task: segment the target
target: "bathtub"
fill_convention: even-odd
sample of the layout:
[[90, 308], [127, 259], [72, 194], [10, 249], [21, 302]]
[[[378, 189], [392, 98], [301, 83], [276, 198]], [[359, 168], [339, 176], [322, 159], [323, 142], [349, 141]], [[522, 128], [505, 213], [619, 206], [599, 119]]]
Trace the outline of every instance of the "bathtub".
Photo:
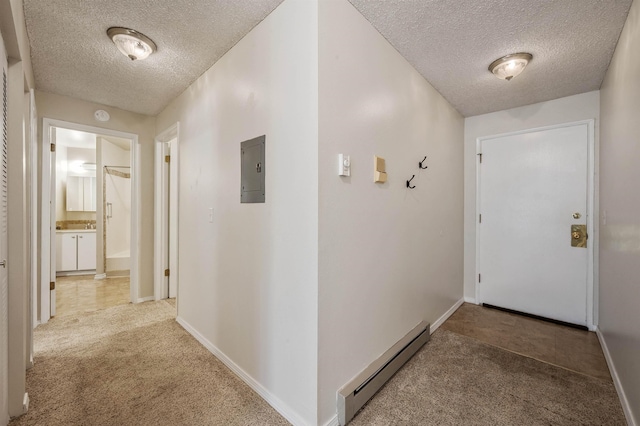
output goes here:
[[106, 271], [123, 271], [130, 270], [130, 254], [129, 250], [128, 250], [109, 255], [106, 259]]

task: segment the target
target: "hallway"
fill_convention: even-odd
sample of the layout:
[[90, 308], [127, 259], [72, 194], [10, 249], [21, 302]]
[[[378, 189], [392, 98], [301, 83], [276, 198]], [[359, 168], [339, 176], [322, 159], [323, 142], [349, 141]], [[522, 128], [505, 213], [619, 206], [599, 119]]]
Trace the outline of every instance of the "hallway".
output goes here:
[[[279, 425], [288, 422], [181, 327], [175, 320], [175, 300], [121, 305], [94, 312], [64, 315], [35, 330], [35, 364], [27, 375], [27, 389], [32, 399], [28, 413], [10, 425], [134, 425]], [[433, 335], [431, 339], [354, 419], [353, 425], [420, 424], [518, 424], [524, 417], [532, 424], [600, 424], [625, 425], [624, 417], [594, 334], [464, 303]], [[537, 361], [550, 356], [555, 356], [547, 362]]]

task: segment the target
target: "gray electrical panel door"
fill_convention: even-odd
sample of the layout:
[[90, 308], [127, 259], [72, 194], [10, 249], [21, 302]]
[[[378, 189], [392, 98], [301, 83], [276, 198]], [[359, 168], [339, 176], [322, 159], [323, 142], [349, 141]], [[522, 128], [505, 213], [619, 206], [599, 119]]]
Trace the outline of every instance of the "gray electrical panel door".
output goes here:
[[241, 203], [265, 203], [265, 135], [253, 139], [245, 141], [241, 143]]

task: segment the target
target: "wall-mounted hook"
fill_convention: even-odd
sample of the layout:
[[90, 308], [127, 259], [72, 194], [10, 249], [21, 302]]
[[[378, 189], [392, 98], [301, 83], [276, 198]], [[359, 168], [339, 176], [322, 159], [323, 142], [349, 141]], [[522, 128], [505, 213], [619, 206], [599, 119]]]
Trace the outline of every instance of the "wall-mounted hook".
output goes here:
[[407, 188], [413, 189], [414, 187], [415, 189], [415, 185], [411, 186], [411, 181], [414, 179], [415, 175], [412, 175], [411, 179], [407, 180], [406, 183]]
[[429, 167], [425, 165], [423, 168], [423, 163], [426, 161], [427, 157], [426, 155], [423, 160], [419, 162], [419, 168], [422, 169], [426, 169]]

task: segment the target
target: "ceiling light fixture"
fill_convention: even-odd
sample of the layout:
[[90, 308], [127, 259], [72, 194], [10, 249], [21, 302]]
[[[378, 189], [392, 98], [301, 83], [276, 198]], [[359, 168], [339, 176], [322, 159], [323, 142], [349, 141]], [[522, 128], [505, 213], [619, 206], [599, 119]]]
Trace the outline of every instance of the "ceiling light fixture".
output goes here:
[[131, 29], [119, 27], [112, 27], [107, 30], [107, 34], [121, 52], [132, 60], [142, 60], [146, 58], [151, 54], [157, 50], [156, 44], [148, 37], [141, 33]]
[[520, 74], [524, 69], [532, 58], [531, 54], [522, 52], [504, 56], [492, 62], [488, 69], [497, 77], [509, 81]]

